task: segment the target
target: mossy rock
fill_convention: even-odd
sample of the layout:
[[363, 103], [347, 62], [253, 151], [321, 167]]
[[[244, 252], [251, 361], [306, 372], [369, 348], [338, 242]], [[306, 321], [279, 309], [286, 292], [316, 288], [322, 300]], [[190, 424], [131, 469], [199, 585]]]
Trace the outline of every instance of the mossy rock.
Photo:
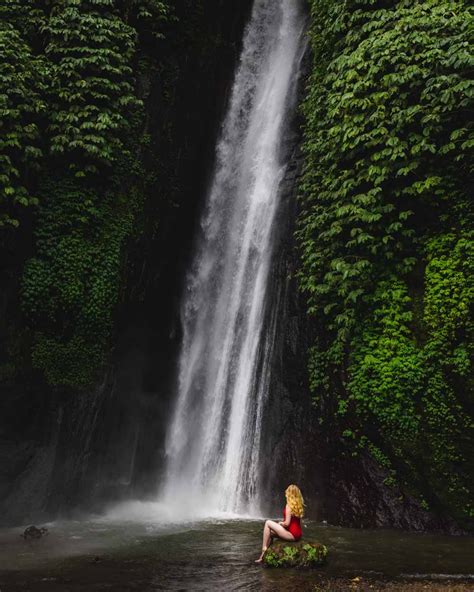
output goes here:
[[326, 563], [328, 551], [327, 547], [323, 544], [305, 541], [293, 542], [279, 541], [273, 543], [265, 555], [264, 560], [265, 565], [271, 567], [317, 567]]

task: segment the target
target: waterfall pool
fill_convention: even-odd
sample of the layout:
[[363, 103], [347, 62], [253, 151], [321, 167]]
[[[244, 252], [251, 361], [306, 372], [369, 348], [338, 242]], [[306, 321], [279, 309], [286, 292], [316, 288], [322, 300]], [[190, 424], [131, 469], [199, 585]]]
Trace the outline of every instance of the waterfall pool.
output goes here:
[[[0, 530], [0, 588], [2, 592], [17, 591], [93, 591], [97, 590], [184, 591], [250, 591], [279, 592], [329, 590], [385, 590], [381, 582], [403, 580], [398, 590], [460, 590], [474, 589], [474, 538], [412, 533], [387, 529], [364, 530], [327, 526], [312, 522], [305, 524], [305, 538], [326, 543], [330, 553], [328, 565], [316, 571], [304, 571], [263, 568], [254, 564], [260, 546], [262, 521], [245, 519], [216, 519], [178, 524], [158, 525], [100, 519], [49, 523], [49, 535], [40, 540], [26, 541], [21, 537], [22, 528]], [[415, 584], [409, 583], [430, 575], [433, 584]], [[437, 583], [457, 579], [457, 584]], [[360, 577], [359, 583], [351, 583], [350, 578]], [[360, 587], [366, 581], [367, 588]]]

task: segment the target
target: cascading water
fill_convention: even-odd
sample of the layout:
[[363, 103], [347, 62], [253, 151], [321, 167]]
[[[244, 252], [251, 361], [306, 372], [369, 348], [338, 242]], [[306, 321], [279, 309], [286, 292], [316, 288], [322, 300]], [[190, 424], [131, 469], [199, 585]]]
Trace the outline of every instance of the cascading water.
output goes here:
[[268, 382], [267, 358], [272, 336], [262, 339], [268, 278], [272, 254], [275, 216], [279, 205], [280, 184], [285, 171], [280, 144], [291, 107], [304, 45], [304, 19], [299, 0], [256, 0], [244, 37], [242, 53], [233, 86], [231, 98], [217, 149], [217, 161], [201, 224], [195, 255], [187, 278], [182, 307], [183, 340], [179, 363], [177, 400], [166, 441], [167, 469], [162, 494], [165, 503], [179, 502], [200, 507], [210, 514], [221, 511], [258, 513], [258, 481], [260, 425]]

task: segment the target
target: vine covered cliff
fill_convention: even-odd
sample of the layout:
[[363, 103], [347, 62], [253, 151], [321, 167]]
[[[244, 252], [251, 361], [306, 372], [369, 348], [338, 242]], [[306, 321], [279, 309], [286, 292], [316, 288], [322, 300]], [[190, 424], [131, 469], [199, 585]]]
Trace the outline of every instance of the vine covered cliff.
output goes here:
[[317, 329], [309, 353], [309, 377], [314, 406], [319, 410], [319, 422], [338, 432], [343, 453], [354, 458], [364, 451], [386, 470], [385, 484], [413, 494], [424, 508], [448, 514], [464, 525], [472, 524], [473, 512], [473, 396], [472, 386], [474, 263], [472, 192], [473, 111], [472, 50], [472, 10], [466, 2], [347, 1], [314, 0], [310, 3], [313, 64], [303, 108], [306, 119], [303, 148], [305, 160], [300, 190], [302, 206], [297, 233], [301, 255], [299, 283], [308, 300], [307, 311]]

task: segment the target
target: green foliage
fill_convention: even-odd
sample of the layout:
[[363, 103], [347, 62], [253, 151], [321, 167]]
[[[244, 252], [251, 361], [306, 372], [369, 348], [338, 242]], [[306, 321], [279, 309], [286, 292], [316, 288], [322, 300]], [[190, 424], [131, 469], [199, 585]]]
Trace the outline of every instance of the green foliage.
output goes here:
[[24, 39], [28, 39], [33, 47], [38, 49], [42, 46], [40, 36], [40, 30], [47, 20], [46, 9], [47, 2], [43, 0], [3, 0], [0, 6], [0, 23], [4, 26], [12, 27], [19, 32]]
[[308, 544], [303, 545], [303, 550], [305, 550], [307, 554], [307, 558], [309, 562], [317, 562], [320, 560], [320, 556], [323, 555], [325, 558], [327, 554], [327, 548], [321, 549], [312, 545]]
[[358, 413], [365, 422], [377, 417], [383, 434], [395, 441], [405, 442], [409, 450], [415, 441], [419, 428], [420, 417], [417, 412], [416, 403], [420, 396], [422, 381], [423, 367], [418, 355], [418, 349], [410, 327], [413, 315], [409, 307], [410, 300], [406, 287], [401, 281], [395, 279], [390, 282], [381, 282], [374, 296], [374, 314], [360, 329], [360, 335], [355, 335], [349, 373], [351, 378], [348, 388]]
[[129, 128], [128, 120], [132, 110], [140, 104], [134, 93], [131, 60], [134, 53], [136, 36], [134, 29], [127, 25], [112, 11], [113, 5], [109, 0], [90, 2], [69, 0], [55, 6], [43, 30], [47, 40], [45, 52], [50, 64], [51, 84], [49, 101], [52, 107], [48, 129], [50, 137], [50, 149], [52, 154], [68, 154], [70, 165], [82, 172], [84, 163], [87, 171], [94, 170], [97, 164], [111, 164], [124, 149], [123, 138]]
[[44, 82], [41, 73], [42, 60], [32, 55], [31, 49], [23, 40], [19, 32], [10, 24], [0, 21], [0, 51], [2, 58], [0, 65], [0, 190], [1, 194], [0, 227], [11, 226], [16, 227], [19, 223], [18, 210], [26, 206], [38, 204], [36, 197], [29, 192], [26, 186], [30, 177], [38, 168], [42, 152], [39, 128], [37, 122], [46, 107], [41, 98]]
[[117, 189], [98, 195], [75, 181], [65, 180], [61, 182], [56, 180], [45, 183], [40, 192], [49, 198], [42, 200], [38, 220], [37, 253], [27, 264], [24, 272], [22, 300], [29, 322], [37, 331], [32, 353], [33, 366], [43, 369], [50, 385], [85, 386], [92, 381], [101, 365], [112, 327], [112, 313], [118, 298], [122, 244], [131, 231], [134, 212], [133, 195], [122, 196]]
[[465, 2], [432, 1], [408, 2], [311, 0], [313, 62], [303, 109], [306, 120], [304, 148], [305, 164], [301, 186], [301, 212], [297, 235], [301, 251], [300, 286], [308, 299], [308, 314], [314, 318], [318, 337], [309, 354], [310, 387], [323, 419], [338, 428], [348, 447], [365, 450], [387, 470], [387, 485], [403, 484], [430, 507], [443, 508], [462, 521], [472, 515], [472, 474], [467, 464], [472, 455], [472, 335], [473, 214], [471, 197], [473, 136], [472, 115], [474, 84], [472, 77], [473, 12]]
[[[404, 274], [414, 266], [413, 248], [421, 215], [429, 209], [440, 216], [452, 201], [458, 202], [466, 194], [472, 148], [469, 107], [472, 103], [474, 85], [469, 75], [472, 64], [468, 49], [472, 31], [468, 12], [459, 2], [454, 12], [452, 2], [397, 2], [390, 8], [373, 9], [378, 3], [371, 3], [370, 10], [359, 8], [363, 3], [330, 4], [314, 0], [312, 6], [315, 29], [312, 36], [315, 68], [310, 80], [304, 111], [306, 118], [305, 149], [306, 163], [302, 185], [303, 211], [298, 235], [302, 252], [301, 287], [308, 296], [310, 314], [324, 314], [329, 328], [337, 330], [338, 337], [344, 341], [355, 323], [354, 311], [359, 309], [365, 295], [371, 293], [373, 276], [387, 268]], [[321, 42], [321, 35], [331, 40], [331, 48]]]
[[36, 191], [43, 169], [71, 167], [79, 178], [88, 174], [104, 174], [104, 168], [115, 163], [128, 153], [130, 131], [143, 124], [142, 104], [134, 85], [136, 62], [137, 36], [144, 31], [157, 38], [161, 38], [163, 22], [171, 17], [167, 4], [158, 0], [126, 0], [119, 2], [108, 0], [65, 0], [53, 3], [15, 0], [6, 0], [0, 8], [0, 48], [2, 52], [0, 71], [0, 187], [2, 198], [0, 205], [0, 226], [17, 227], [21, 221], [21, 208], [38, 204]]
[[427, 266], [425, 272], [425, 286], [423, 320], [425, 339], [420, 354], [425, 371], [425, 390], [422, 400], [424, 411], [424, 440], [432, 460], [428, 466], [429, 478], [434, 483], [434, 489], [450, 500], [453, 506], [453, 513], [474, 517], [473, 491], [474, 487], [472, 472], [469, 468], [474, 454], [474, 422], [470, 413], [472, 406], [474, 335], [473, 305], [474, 301], [474, 233], [459, 237], [452, 234], [440, 235], [427, 243]]
[[173, 20], [170, 7], [167, 3], [159, 0], [131, 0], [122, 3], [122, 11], [125, 21], [134, 27], [140, 36], [144, 36], [148, 35], [157, 40], [163, 38], [162, 28], [163, 22]]
[[285, 557], [290, 561], [294, 561], [295, 558], [298, 552], [298, 550], [294, 547], [289, 546], [285, 546], [283, 550], [284, 552]]
[[[471, 505], [472, 477], [469, 473], [469, 462], [472, 457], [473, 423], [465, 395], [469, 390], [472, 375], [473, 333], [472, 304], [474, 300], [474, 242], [468, 238], [457, 239], [454, 235], [442, 235], [428, 242], [425, 275], [425, 289], [418, 333], [423, 336], [422, 342], [416, 343], [413, 327], [413, 306], [406, 287], [398, 280], [381, 284], [374, 297], [375, 310], [354, 340], [350, 370], [349, 398], [363, 422], [376, 425], [385, 445], [389, 447], [401, 471], [408, 475], [422, 459], [425, 486], [448, 506], [454, 515], [470, 515], [473, 509]], [[417, 467], [410, 480], [416, 480]]]
[[[141, 146], [138, 140], [145, 126], [143, 104], [135, 84], [143, 54], [150, 60], [147, 49], [139, 45], [140, 35], [160, 39], [164, 21], [170, 18], [169, 5], [158, 0], [66, 0], [51, 2], [6, 0], [0, 8], [0, 46], [2, 53], [0, 73], [0, 186], [3, 198], [0, 207], [0, 226], [18, 227], [26, 215], [21, 212], [26, 206], [37, 205], [34, 218], [35, 254], [25, 265], [23, 277], [22, 306], [30, 331], [32, 365], [43, 372], [49, 384], [56, 386], [83, 387], [93, 382], [106, 360], [122, 274], [123, 250], [144, 200], [144, 172], [139, 158]], [[4, 374], [10, 376], [14, 365], [7, 361]]]
[[309, 543], [297, 542], [289, 544], [279, 541], [273, 543], [267, 552], [264, 557], [264, 564], [269, 567], [317, 567], [325, 563], [327, 559], [328, 551], [327, 546], [317, 543]]

